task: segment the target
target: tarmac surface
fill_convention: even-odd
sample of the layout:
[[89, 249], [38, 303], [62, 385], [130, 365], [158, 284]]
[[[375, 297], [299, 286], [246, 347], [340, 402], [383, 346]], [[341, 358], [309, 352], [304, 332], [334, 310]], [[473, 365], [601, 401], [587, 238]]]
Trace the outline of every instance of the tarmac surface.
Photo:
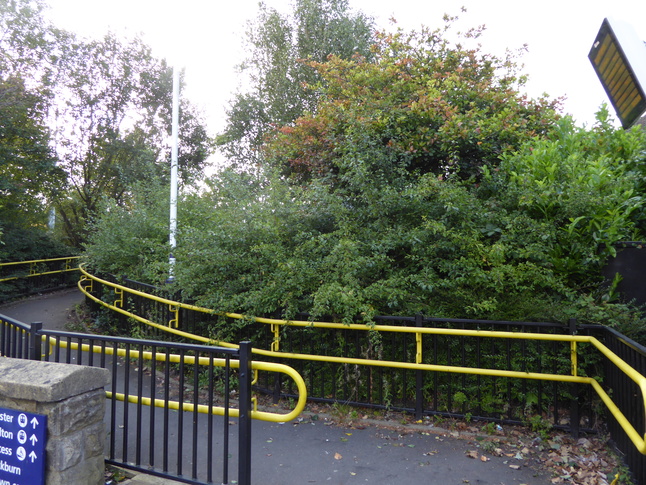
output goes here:
[[[360, 416], [351, 423], [340, 425], [330, 416], [307, 413], [295, 421], [282, 424], [254, 421], [252, 428], [252, 483], [267, 485], [295, 485], [318, 484], [343, 485], [365, 484], [388, 485], [418, 484], [441, 485], [467, 484], [490, 485], [547, 485], [551, 483], [549, 471], [540, 470], [535, 463], [514, 452], [513, 438], [507, 437], [506, 452], [494, 457], [490, 446], [486, 453], [484, 444], [489, 438], [472, 433], [451, 431], [424, 424], [405, 425], [396, 421], [364, 419]], [[45, 328], [66, 330], [70, 314], [83, 299], [79, 290], [68, 290], [34, 297], [0, 307], [0, 314], [28, 323], [42, 321]], [[118, 483], [125, 485], [170, 484], [179, 482], [128, 471], [132, 478]]]

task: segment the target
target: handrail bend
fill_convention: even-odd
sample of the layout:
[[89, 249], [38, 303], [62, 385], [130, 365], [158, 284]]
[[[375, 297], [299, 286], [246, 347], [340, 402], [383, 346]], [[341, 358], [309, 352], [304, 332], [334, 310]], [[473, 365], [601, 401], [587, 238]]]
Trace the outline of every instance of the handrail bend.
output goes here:
[[[276, 372], [284, 374], [292, 378], [299, 392], [299, 397], [293, 410], [286, 414], [265, 412], [257, 410], [257, 403], [254, 399], [254, 408], [251, 412], [251, 418], [271, 422], [286, 422], [297, 418], [306, 406], [307, 392], [305, 382], [297, 371], [284, 364], [255, 361], [251, 361], [251, 369], [256, 373], [260, 371]], [[117, 400], [156, 406], [157, 407], [168, 407], [174, 410], [195, 411], [195, 403], [182, 403], [146, 397], [139, 398], [134, 396], [115, 393], [114, 395]], [[44, 334], [41, 341], [49, 344], [50, 348], [56, 345], [69, 351], [75, 351], [80, 350], [84, 352], [102, 353], [106, 355], [115, 355], [114, 349], [98, 345], [82, 344], [62, 341], [56, 341]], [[179, 363], [183, 360], [185, 364], [192, 365], [196, 363], [196, 356], [183, 356], [172, 354], [155, 353], [155, 361], [162, 362]], [[153, 352], [147, 351], [128, 350], [120, 348], [116, 350], [116, 356], [128, 359], [136, 359], [153, 360]], [[226, 359], [220, 358], [197, 357], [197, 364], [207, 366], [226, 367]], [[225, 415], [225, 408], [220, 406], [197, 405], [197, 413], [211, 413], [221, 416]], [[239, 409], [229, 408], [229, 415], [233, 417], [239, 417]], [[239, 368], [239, 360], [229, 360], [230, 366], [235, 369]], [[113, 392], [106, 391], [107, 397], [112, 398]]]

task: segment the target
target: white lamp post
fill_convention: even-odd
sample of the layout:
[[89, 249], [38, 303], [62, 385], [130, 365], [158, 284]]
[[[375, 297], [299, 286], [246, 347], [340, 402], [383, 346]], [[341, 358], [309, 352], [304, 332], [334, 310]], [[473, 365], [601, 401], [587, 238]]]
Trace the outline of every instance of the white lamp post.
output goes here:
[[178, 148], [179, 126], [179, 101], [180, 85], [179, 70], [174, 65], [173, 70], [173, 86], [172, 109], [172, 141], [171, 164], [170, 197], [170, 234], [169, 239], [170, 245], [169, 268], [169, 274], [167, 282], [171, 284], [174, 280], [174, 274], [175, 258], [173, 253], [176, 247], [177, 216], [178, 178]]

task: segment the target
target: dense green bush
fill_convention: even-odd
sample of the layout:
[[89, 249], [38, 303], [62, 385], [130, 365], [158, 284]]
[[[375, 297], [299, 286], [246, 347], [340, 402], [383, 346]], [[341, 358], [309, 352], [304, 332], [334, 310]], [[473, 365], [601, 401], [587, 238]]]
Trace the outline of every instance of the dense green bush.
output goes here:
[[0, 261], [4, 262], [25, 261], [61, 257], [77, 254], [77, 250], [62, 243], [50, 234], [46, 228], [38, 226], [32, 227], [24, 227], [20, 225], [12, 224], [6, 224], [2, 229], [2, 239], [0, 239]]
[[89, 242], [86, 246], [84, 255], [91, 268], [103, 273], [119, 275], [152, 283], [160, 283], [167, 277], [169, 250], [168, 242], [169, 192], [158, 181], [152, 180], [146, 185], [140, 184], [134, 191], [134, 203], [127, 205], [119, 205], [112, 201], [105, 201], [101, 211], [102, 215], [91, 227]]
[[[194, 202], [192, 220], [197, 224], [183, 229], [178, 278], [181, 288], [204, 304], [219, 309], [258, 314], [279, 313], [289, 318], [301, 311], [349, 322], [359, 318], [369, 322], [374, 314], [412, 314], [420, 312], [433, 316], [562, 321], [576, 317], [587, 323], [610, 323], [626, 329], [641, 324], [641, 315], [626, 305], [609, 304], [602, 298], [600, 268], [610, 254], [612, 242], [638, 235], [642, 216], [641, 179], [638, 168], [644, 145], [641, 133], [616, 130], [603, 123], [590, 130], [575, 127], [569, 119], [562, 120], [550, 139], [535, 139], [503, 159], [499, 170], [486, 173], [481, 184], [431, 175], [382, 179], [359, 162], [345, 174], [346, 188], [315, 181], [304, 187], [292, 186], [280, 177], [259, 179], [247, 174], [224, 172], [212, 186], [210, 194]], [[558, 166], [550, 180], [541, 174], [548, 163]], [[624, 151], [616, 154], [614, 146], [621, 146]]]
[[[643, 132], [615, 130], [603, 108], [593, 128], [576, 127], [569, 117], [559, 118], [549, 100], [529, 101], [518, 94], [517, 85], [522, 83], [512, 64], [442, 42], [437, 32], [424, 32], [408, 47], [402, 34], [382, 38], [376, 61], [334, 59], [317, 67], [328, 83], [322, 94], [320, 110], [281, 130], [266, 148], [266, 155], [275, 165], [249, 173], [225, 169], [206, 183], [205, 191], [184, 196], [180, 204], [180, 226], [176, 273], [177, 284], [185, 296], [217, 310], [292, 318], [300, 312], [344, 322], [371, 322], [375, 314], [411, 315], [420, 312], [430, 316], [564, 322], [573, 317], [586, 323], [609, 324], [638, 336], [646, 326], [641, 313], [628, 305], [615, 304], [602, 288], [601, 269], [617, 240], [643, 238], [645, 138]], [[167, 198], [153, 189], [143, 189], [130, 207], [109, 206], [97, 224], [86, 254], [96, 269], [161, 283], [167, 273]], [[427, 76], [438, 99], [420, 99], [420, 75]], [[381, 79], [385, 91], [365, 89], [365, 79]], [[433, 71], [442, 66], [454, 66], [456, 75]], [[454, 100], [463, 99], [455, 110], [449, 109]], [[414, 106], [403, 102], [411, 96], [416, 99]]]
[[425, 173], [430, 172], [440, 175], [450, 173], [465, 178], [477, 175], [481, 166], [496, 165], [500, 155], [516, 148], [525, 140], [547, 134], [557, 117], [558, 101], [546, 98], [530, 99], [521, 92], [526, 78], [520, 74], [515, 55], [510, 53], [502, 59], [471, 47], [483, 33], [482, 28], [456, 34], [458, 42], [447, 41], [454, 19], [448, 17], [444, 29], [412, 31], [384, 32], [377, 34], [370, 58], [357, 55], [350, 59], [330, 56], [327, 61], [310, 64], [322, 79], [321, 96], [316, 110], [278, 129], [266, 148], [266, 157], [270, 164], [295, 179], [325, 178], [330, 183], [343, 184], [343, 178], [359, 159], [370, 168], [371, 174], [388, 176], [394, 170]]

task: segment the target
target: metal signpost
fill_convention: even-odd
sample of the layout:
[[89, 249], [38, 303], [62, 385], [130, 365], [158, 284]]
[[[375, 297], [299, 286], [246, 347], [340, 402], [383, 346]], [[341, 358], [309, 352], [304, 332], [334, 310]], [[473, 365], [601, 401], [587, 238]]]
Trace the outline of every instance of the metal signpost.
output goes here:
[[0, 408], [0, 485], [45, 485], [45, 458], [47, 416], [17, 410]]

